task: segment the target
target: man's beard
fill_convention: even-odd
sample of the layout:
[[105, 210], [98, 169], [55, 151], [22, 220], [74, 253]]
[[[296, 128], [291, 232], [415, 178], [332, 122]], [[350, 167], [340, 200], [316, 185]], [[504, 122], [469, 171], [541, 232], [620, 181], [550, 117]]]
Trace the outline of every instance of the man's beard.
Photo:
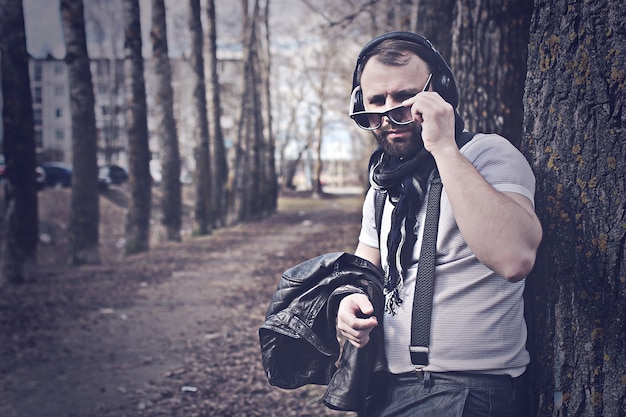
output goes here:
[[417, 153], [423, 149], [423, 141], [421, 137], [421, 128], [411, 125], [410, 130], [411, 135], [407, 140], [394, 142], [387, 139], [387, 136], [390, 129], [379, 130], [372, 132], [378, 143], [388, 155], [404, 159], [414, 157]]

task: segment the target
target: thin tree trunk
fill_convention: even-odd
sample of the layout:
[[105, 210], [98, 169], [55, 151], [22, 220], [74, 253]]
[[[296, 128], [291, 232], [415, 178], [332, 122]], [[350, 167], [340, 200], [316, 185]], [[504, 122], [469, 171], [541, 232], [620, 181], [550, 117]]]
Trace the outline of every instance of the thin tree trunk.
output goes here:
[[95, 98], [86, 41], [83, 0], [60, 0], [60, 7], [66, 50], [65, 61], [67, 65], [70, 90], [70, 103], [72, 123], [72, 163], [73, 167], [71, 209], [69, 229], [69, 245], [68, 264], [74, 265], [99, 263], [99, 203], [97, 153], [97, 137], [95, 115]]
[[247, 0], [242, 0], [242, 7], [244, 15], [243, 58], [243, 82], [244, 86], [242, 94], [236, 162], [235, 189], [235, 202], [234, 213], [236, 221], [251, 220], [254, 212], [252, 206], [256, 202], [255, 196], [258, 191], [254, 186], [258, 175], [255, 150], [256, 142], [255, 136], [258, 126], [259, 98], [255, 74], [255, 53], [258, 18], [258, 0], [255, 0], [252, 15], [248, 11], [249, 5]]
[[259, 0], [255, 0], [253, 15], [254, 24], [251, 41], [251, 59], [250, 86], [252, 90], [253, 98], [253, 119], [251, 158], [252, 165], [251, 168], [248, 194], [250, 197], [248, 210], [249, 216], [244, 220], [253, 219], [257, 219], [263, 216], [264, 212], [263, 200], [262, 198], [267, 192], [263, 166], [266, 141], [266, 133], [264, 127], [263, 94], [262, 67], [260, 54], [261, 42], [259, 37], [260, 17], [260, 9]]
[[25, 265], [36, 262], [38, 235], [38, 205], [35, 178], [35, 168], [36, 164], [33, 116], [23, 11], [21, 0], [0, 0], [0, 61], [1, 85], [3, 101], [3, 130], [4, 134], [3, 151], [6, 165], [5, 180], [0, 182], [0, 286], [5, 282], [17, 283], [23, 281], [26, 277]]
[[618, 2], [608, 0], [586, 1], [547, 0], [535, 3], [530, 32], [529, 57], [525, 96], [525, 132], [522, 149], [532, 163], [537, 176], [536, 210], [544, 228], [543, 241], [533, 273], [528, 278], [526, 299], [529, 330], [528, 347], [532, 357], [529, 379], [532, 392], [532, 416], [626, 416], [626, 326], [626, 184], [624, 180], [626, 169], [626, 57], [625, 8]]
[[190, 0], [190, 10], [189, 25], [192, 38], [192, 51], [191, 58], [195, 79], [195, 84], [193, 97], [196, 116], [195, 136], [197, 141], [194, 153], [196, 164], [194, 182], [196, 194], [195, 198], [194, 215], [195, 228], [194, 233], [198, 235], [205, 235], [210, 233], [212, 229], [212, 213], [211, 200], [212, 196], [211, 185], [211, 160], [209, 142], [209, 132], [207, 108], [206, 89], [204, 70], [203, 45], [203, 33], [201, 19], [201, 9], [199, 0]]
[[[322, 169], [323, 171], [322, 148], [324, 129], [324, 114], [322, 102], [320, 102], [318, 106], [318, 116], [316, 124], [315, 153], [314, 170], [312, 180], [312, 186], [313, 196], [320, 198], [323, 194], [323, 187], [321, 179]], [[320, 91], [324, 91], [324, 86], [326, 78], [324, 75], [321, 81]]]
[[218, 226], [225, 224], [227, 215], [226, 194], [226, 188], [228, 177], [228, 168], [226, 152], [222, 131], [221, 122], [221, 109], [220, 90], [217, 66], [217, 44], [216, 21], [215, 0], [207, 0], [207, 8], [208, 24], [207, 28], [209, 45], [208, 66], [210, 73], [210, 89], [212, 100], [212, 116], [210, 122], [212, 129], [211, 142], [212, 146], [210, 147], [212, 159], [211, 165], [213, 182], [212, 185], [213, 196], [212, 201], [213, 213], [215, 221]]
[[265, 140], [265, 151], [263, 157], [264, 177], [266, 193], [262, 197], [264, 202], [263, 206], [267, 214], [272, 213], [277, 209], [278, 191], [278, 182], [275, 158], [276, 148], [272, 114], [273, 109], [271, 95], [272, 87], [270, 82], [271, 66], [271, 51], [270, 49], [271, 41], [269, 20], [270, 8], [270, 0], [265, 0], [265, 4], [263, 16], [265, 33], [263, 53], [263, 59], [264, 65], [261, 72], [263, 81], [264, 123], [266, 129]]
[[138, 253], [149, 249], [149, 240], [151, 205], [151, 178], [149, 164], [151, 156], [148, 142], [147, 109], [144, 76], [144, 64], [142, 52], [139, 0], [124, 0], [125, 30], [125, 85], [127, 110], [126, 115], [129, 140], [129, 180], [130, 196], [126, 222], [126, 233], [125, 254], [131, 254]]
[[181, 237], [180, 233], [182, 214], [182, 205], [180, 175], [181, 167], [178, 141], [173, 106], [172, 72], [168, 52], [165, 9], [164, 0], [152, 0], [152, 26], [151, 37], [153, 45], [153, 53], [155, 60], [155, 71], [157, 79], [156, 99], [157, 119], [157, 133], [159, 138], [162, 175], [161, 222], [165, 229], [165, 236], [167, 240], [180, 241]]

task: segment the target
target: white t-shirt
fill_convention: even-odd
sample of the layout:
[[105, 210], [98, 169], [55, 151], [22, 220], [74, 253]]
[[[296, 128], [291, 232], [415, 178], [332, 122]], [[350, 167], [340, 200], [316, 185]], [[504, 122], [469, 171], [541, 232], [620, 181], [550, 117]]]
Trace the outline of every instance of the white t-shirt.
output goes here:
[[[459, 231], [444, 187], [442, 194], [437, 242], [437, 251], [431, 329], [429, 364], [424, 370], [434, 372], [457, 371], [508, 374], [514, 377], [521, 375], [529, 361], [529, 355], [525, 347], [527, 334], [524, 312], [523, 295], [525, 280], [514, 283], [509, 282], [482, 264], [473, 254]], [[474, 165], [485, 179], [498, 191], [520, 193], [534, 202], [535, 176], [524, 156], [507, 140], [495, 134], [478, 134], [461, 149], [462, 154]], [[409, 270], [400, 294], [403, 302], [396, 310], [396, 315], [384, 314], [385, 347], [390, 373], [402, 373], [414, 370], [409, 355], [411, 315], [426, 206], [425, 202], [418, 213], [417, 240], [413, 254], [413, 265]], [[364, 202], [362, 226], [359, 241], [367, 246], [379, 248], [375, 224], [374, 190], [370, 189]], [[381, 231], [381, 242], [387, 242], [393, 205], [387, 200], [384, 210]], [[386, 267], [387, 249], [384, 243], [381, 248], [382, 265]]]

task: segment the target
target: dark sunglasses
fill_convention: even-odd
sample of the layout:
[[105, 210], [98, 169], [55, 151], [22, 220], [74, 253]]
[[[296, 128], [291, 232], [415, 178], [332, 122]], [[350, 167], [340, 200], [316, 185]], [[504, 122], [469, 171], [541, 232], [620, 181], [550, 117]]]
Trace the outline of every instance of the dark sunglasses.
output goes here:
[[[394, 125], [407, 125], [413, 123], [413, 119], [410, 106], [398, 106], [383, 112], [374, 112], [362, 111], [354, 112], [353, 110], [356, 99], [356, 95], [360, 90], [361, 86], [357, 86], [353, 91], [351, 100], [352, 106], [349, 116], [355, 121], [360, 128], [368, 130], [374, 130], [380, 128], [382, 124], [382, 118], [387, 117]], [[422, 92], [426, 91], [430, 86], [432, 74], [430, 74], [424, 87], [421, 91]]]

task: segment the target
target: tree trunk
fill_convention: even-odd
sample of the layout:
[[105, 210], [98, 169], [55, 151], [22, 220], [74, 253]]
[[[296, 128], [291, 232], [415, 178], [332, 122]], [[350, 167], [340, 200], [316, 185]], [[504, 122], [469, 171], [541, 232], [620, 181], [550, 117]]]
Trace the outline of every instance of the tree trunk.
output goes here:
[[172, 72], [168, 52], [165, 9], [164, 0], [152, 0], [152, 26], [151, 37], [153, 45], [153, 53], [155, 60], [155, 70], [157, 82], [156, 96], [157, 134], [159, 138], [162, 175], [161, 222], [165, 229], [166, 240], [181, 241], [180, 231], [182, 219], [182, 205], [180, 175], [181, 167], [178, 141], [173, 106]]
[[149, 249], [149, 239], [151, 207], [151, 178], [149, 164], [151, 157], [148, 140], [147, 115], [147, 109], [144, 76], [144, 61], [143, 63], [139, 0], [124, 0], [125, 32], [125, 57], [124, 66], [125, 72], [126, 112], [127, 126], [129, 142], [128, 146], [129, 160], [129, 180], [130, 196], [126, 222], [126, 234], [125, 253], [130, 254], [138, 253]]
[[455, 8], [456, 0], [417, 0], [417, 7], [416, 22], [413, 31], [423, 35], [429, 39], [448, 63], [451, 59], [452, 41], [452, 26], [455, 16]]
[[532, 1], [504, 0], [457, 0], [457, 13], [453, 28], [453, 46], [451, 63], [458, 78], [461, 101], [459, 109], [469, 131], [498, 133], [519, 147], [522, 135], [523, 107], [522, 101], [525, 81], [529, 24], [532, 11]]
[[97, 136], [95, 114], [95, 98], [86, 41], [83, 0], [60, 0], [60, 9], [66, 48], [66, 60], [70, 90], [70, 104], [72, 119], [72, 192], [69, 231], [69, 245], [68, 264], [74, 265], [99, 263], [99, 203], [97, 153]]
[[525, 110], [523, 151], [532, 162], [537, 176], [537, 211], [544, 228], [544, 237], [534, 271], [528, 279], [527, 294], [529, 325], [529, 350], [532, 356], [530, 375], [534, 416], [626, 416], [626, 353], [625, 347], [626, 287], [626, 184], [623, 179], [626, 168], [626, 34], [624, 30], [626, 10], [621, 3], [608, 0], [588, 1], [545, 0], [536, 2], [531, 23], [527, 82], [524, 100]]
[[[320, 100], [318, 108], [318, 116], [316, 126], [315, 125], [316, 135], [314, 145], [315, 157], [312, 181], [312, 193], [314, 197], [321, 197], [323, 194], [323, 187], [321, 179], [321, 175], [323, 170], [322, 149], [324, 130], [324, 117], [323, 100]], [[324, 97], [326, 76], [322, 76], [320, 87], [320, 97]]]
[[259, 1], [255, 0], [252, 14], [248, 13], [248, 0], [242, 0], [244, 19], [244, 40], [243, 67], [244, 85], [242, 96], [235, 173], [235, 196], [234, 213], [236, 221], [244, 221], [257, 218], [260, 213], [258, 204], [260, 163], [259, 155], [261, 151], [260, 144], [263, 139], [263, 120], [260, 87], [261, 82], [259, 78], [258, 41]]
[[224, 142], [221, 124], [221, 109], [220, 90], [217, 63], [217, 44], [216, 21], [215, 0], [207, 0], [207, 9], [208, 23], [207, 28], [209, 45], [208, 64], [210, 80], [211, 108], [211, 113], [210, 124], [212, 128], [211, 143], [210, 151], [212, 158], [211, 164], [212, 172], [211, 177], [213, 180], [212, 185], [213, 199], [212, 197], [213, 216], [217, 227], [226, 224], [227, 207], [226, 196], [226, 189], [228, 178], [228, 168], [226, 150]]
[[201, 9], [199, 0], [190, 0], [190, 9], [189, 24], [192, 40], [192, 49], [191, 60], [195, 78], [194, 96], [194, 107], [196, 111], [196, 124], [195, 128], [196, 146], [194, 152], [196, 167], [194, 179], [195, 191], [196, 191], [194, 211], [195, 235], [205, 235], [211, 232], [212, 211], [211, 202], [212, 195], [211, 186], [211, 160], [209, 142], [209, 133], [203, 51], [203, 33], [201, 19]]
[[4, 135], [3, 150], [6, 166], [5, 179], [0, 181], [0, 285], [4, 282], [19, 282], [25, 279], [25, 265], [36, 262], [38, 235], [38, 204], [35, 180], [35, 170], [36, 164], [33, 116], [23, 11], [21, 0], [0, 0], [0, 67], [3, 104], [3, 129]]
[[272, 213], [277, 209], [278, 189], [278, 181], [276, 169], [275, 158], [276, 147], [272, 116], [272, 103], [271, 96], [272, 88], [270, 83], [271, 65], [271, 51], [270, 46], [271, 42], [269, 22], [270, 4], [270, 0], [265, 0], [263, 24], [265, 31], [265, 35], [260, 49], [263, 51], [261, 62], [264, 63], [261, 69], [264, 127], [265, 125], [263, 161], [263, 177], [265, 193], [261, 197], [263, 201], [264, 212], [268, 214]]
[[264, 156], [267, 142], [266, 137], [264, 114], [264, 104], [263, 90], [264, 86], [261, 54], [262, 50], [260, 34], [261, 21], [260, 6], [260, 0], [255, 0], [252, 18], [255, 22], [252, 28], [250, 42], [251, 63], [249, 77], [249, 88], [251, 88], [253, 96], [253, 121], [251, 157], [252, 166], [251, 168], [248, 194], [250, 198], [248, 202], [249, 206], [248, 211], [251, 214], [244, 220], [261, 218], [265, 213], [265, 208], [263, 202], [263, 198], [267, 193], [267, 186], [264, 167], [265, 160]]

